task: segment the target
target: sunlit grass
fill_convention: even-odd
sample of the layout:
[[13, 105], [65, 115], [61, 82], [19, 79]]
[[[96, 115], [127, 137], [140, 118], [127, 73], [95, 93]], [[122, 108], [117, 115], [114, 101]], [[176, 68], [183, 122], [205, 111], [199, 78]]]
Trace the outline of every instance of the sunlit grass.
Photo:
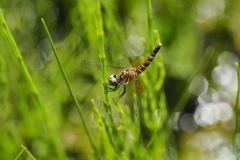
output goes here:
[[[65, 73], [62, 65], [57, 55], [57, 52], [55, 48], [46, 25], [43, 20], [42, 20], [45, 31], [46, 32], [59, 66], [69, 90], [78, 111], [84, 127], [89, 139], [91, 145], [97, 155], [105, 157], [122, 157], [128, 160], [130, 157], [134, 157], [138, 159], [149, 157], [154, 151], [153, 149], [149, 155], [145, 145], [142, 141], [143, 136], [140, 131], [142, 126], [147, 125], [145, 126], [151, 130], [149, 131], [154, 130], [154, 136], [157, 132], [157, 128], [161, 129], [162, 125], [158, 126], [156, 118], [151, 118], [151, 121], [146, 121], [149, 117], [153, 116], [156, 109], [157, 103], [157, 98], [154, 98], [154, 94], [150, 92], [153, 89], [149, 89], [150, 97], [156, 99], [151, 102], [155, 107], [148, 109], [150, 113], [144, 112], [144, 124], [138, 125], [131, 120], [132, 111], [125, 108], [123, 112], [122, 108], [124, 108], [118, 104], [118, 111], [121, 118], [120, 119], [121, 125], [116, 128], [114, 120], [112, 114], [111, 107], [117, 107], [111, 103], [108, 97], [107, 88], [106, 61], [104, 50], [104, 33], [102, 29], [102, 22], [101, 13], [99, 7], [99, 3], [100, 2], [96, 1], [96, 9], [97, 13], [96, 22], [96, 30], [100, 55], [99, 55], [101, 63], [103, 67], [102, 72], [103, 82], [105, 99], [104, 104], [107, 113], [110, 118], [110, 121], [106, 121], [106, 118], [99, 113], [94, 101], [92, 101], [93, 110], [95, 115], [95, 121], [97, 129], [97, 132], [99, 132], [99, 139], [93, 140], [90, 131], [80, 107], [75, 97]], [[3, 18], [1, 20], [3, 25], [2, 26], [9, 40], [13, 47], [16, 56], [20, 63], [23, 72], [27, 80], [26, 84], [30, 84], [30, 89], [32, 89], [36, 96], [32, 96], [36, 99], [36, 104], [39, 105], [43, 112], [46, 122], [47, 126], [52, 129], [48, 130], [50, 135], [52, 135], [50, 139], [55, 144], [55, 148], [59, 158], [61, 159], [65, 159], [64, 152], [58, 147], [62, 146], [58, 143], [56, 132], [53, 132], [53, 127], [48, 114], [43, 103], [36, 87], [32, 80], [32, 79], [24, 64], [17, 46]], [[154, 149], [150, 146], [154, 146], [153, 142], [156, 137], [155, 135], [152, 139], [150, 135], [151, 143], [148, 143], [148, 148]], [[155, 90], [156, 93], [161, 89], [163, 76], [162, 78], [159, 78], [160, 84]], [[161, 67], [164, 74], [164, 70], [161, 65], [155, 65], [156, 68]], [[159, 76], [157, 73], [158, 76], [154, 78], [157, 82]], [[152, 122], [156, 123], [149, 126], [149, 124]], [[111, 147], [106, 147], [110, 145], [113, 147], [113, 151]], [[100, 149], [104, 145], [104, 150]], [[152, 23], [150, 18], [148, 22]], [[166, 106], [164, 103], [164, 111]], [[156, 152], [152, 157], [156, 156]], [[148, 81], [147, 84], [152, 82]], [[96, 145], [100, 145], [97, 148]], [[155, 151], [159, 149], [157, 147]], [[144, 79], [147, 81], [147, 78]]]
[[32, 101], [33, 105], [40, 108], [41, 114], [47, 127], [48, 133], [51, 136], [50, 141], [53, 145], [55, 148], [55, 150], [58, 155], [60, 159], [65, 159], [66, 156], [64, 151], [62, 150], [60, 141], [57, 135], [56, 129], [51, 122], [49, 113], [47, 113], [46, 107], [43, 102], [37, 88], [36, 87], [26, 67], [21, 55], [9, 29], [3, 17], [2, 12], [0, 12], [0, 15], [1, 27], [9, 41], [9, 42], [11, 45], [13, 50], [12, 53], [15, 57], [17, 61], [20, 68], [19, 67], [19, 71], [24, 78], [25, 82], [24, 82], [27, 87], [26, 89], [30, 92], [28, 99]]
[[97, 149], [93, 141], [93, 140], [92, 136], [88, 127], [83, 113], [81, 108], [80, 107], [75, 95], [72, 90], [67, 77], [64, 70], [60, 60], [57, 54], [57, 52], [54, 45], [51, 37], [47, 27], [43, 19], [41, 19], [42, 21], [43, 26], [48, 37], [50, 43], [52, 47], [55, 57], [57, 61], [62, 74], [69, 90], [69, 92], [75, 104], [78, 111], [79, 115], [81, 119], [85, 130], [87, 134], [91, 145], [94, 150], [95, 154], [97, 154]]
[[24, 151], [27, 152], [27, 153], [32, 160], [36, 160], [36, 158], [29, 152], [25, 146], [21, 145], [22, 149], [23, 148], [21, 152], [20, 151], [19, 155], [14, 159], [17, 160], [20, 158]]
[[235, 115], [234, 113], [234, 130], [232, 138], [232, 144], [234, 148], [234, 152], [237, 158], [238, 154], [237, 137], [238, 132], [239, 128], [238, 121], [239, 103], [240, 87], [240, 76], [239, 65], [237, 62], [236, 64], [237, 77], [238, 87], [236, 97], [236, 99], [234, 111]]
[[[115, 1], [84, 0], [80, 1], [61, 1], [61, 6], [49, 1], [29, 2], [6, 2], [2, 4], [4, 14], [0, 13], [0, 70], [0, 125], [2, 142], [0, 146], [0, 159], [121, 159], [173, 159], [177, 157], [185, 159], [189, 153], [197, 158], [201, 157], [200, 152], [190, 148], [182, 141], [181, 137], [193, 136], [199, 131], [211, 129], [200, 128], [194, 133], [186, 133], [180, 129], [178, 120], [174, 121], [179, 128], [173, 132], [172, 120], [174, 113], [184, 114], [191, 95], [188, 91], [188, 83], [198, 74], [207, 73], [208, 79], [211, 72], [208, 67], [213, 67], [218, 53], [224, 45], [232, 47], [232, 42], [215, 45], [219, 39], [215, 37], [214, 42], [209, 41], [215, 26], [209, 29], [207, 25], [194, 22], [193, 12], [196, 8], [197, 3], [166, 1], [166, 2], [146, 0], [140, 3], [132, 1]], [[142, 41], [145, 49], [143, 54], [136, 58], [136, 62], [141, 63], [150, 53], [156, 44], [163, 43], [162, 48], [144, 73], [139, 75], [144, 83], [142, 100], [143, 106], [142, 119], [138, 121], [138, 98], [133, 90], [127, 90], [127, 94], [117, 102], [113, 100], [119, 93], [107, 92], [109, 74], [119, 75], [123, 70], [108, 70], [105, 64], [127, 67], [131, 67], [122, 41], [133, 35], [139, 37]], [[223, 130], [228, 134], [237, 155], [238, 151], [238, 108], [239, 88], [236, 96], [234, 130]], [[80, 64], [82, 60], [100, 62], [102, 68], [100, 72], [85, 70]], [[185, 90], [180, 83], [173, 80], [171, 94], [168, 87], [164, 86], [169, 77], [178, 81], [185, 81]], [[39, 17], [43, 17], [46, 23], [43, 28]], [[25, 146], [21, 152], [19, 148], [21, 144]], [[216, 130], [216, 134], [222, 131]], [[206, 142], [200, 141], [203, 145]], [[234, 28], [232, 23], [232, 33]]]

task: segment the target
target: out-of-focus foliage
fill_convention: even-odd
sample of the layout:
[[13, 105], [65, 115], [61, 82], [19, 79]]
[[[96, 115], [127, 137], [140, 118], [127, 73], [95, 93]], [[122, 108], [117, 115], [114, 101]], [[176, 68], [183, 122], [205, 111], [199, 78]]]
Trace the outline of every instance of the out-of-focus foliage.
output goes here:
[[[232, 159], [233, 155], [232, 145], [233, 113], [233, 107], [235, 103], [237, 87], [237, 79], [234, 62], [238, 62], [240, 50], [240, 34], [239, 29], [240, 1], [214, 0], [169, 0], [152, 0], [153, 29], [157, 30], [163, 45], [160, 52], [161, 56], [157, 56], [154, 61], [155, 65], [149, 66], [142, 76], [147, 91], [155, 90], [159, 95], [154, 95], [153, 99], [157, 99], [156, 109], [161, 106], [168, 106], [168, 115], [174, 116], [168, 117], [164, 127], [155, 126], [152, 120], [154, 116], [158, 115], [159, 109], [153, 114], [145, 115], [146, 120], [144, 137], [147, 142], [142, 142], [150, 145], [149, 152], [154, 153], [152, 157], [162, 159], [173, 159], [177, 157], [181, 159], [215, 159], [219, 158]], [[99, 136], [96, 121], [93, 116], [90, 99], [94, 99], [98, 110], [106, 117], [103, 105], [103, 95], [101, 71], [84, 69], [81, 65], [82, 60], [99, 62], [99, 52], [97, 48], [97, 38], [95, 17], [96, 10], [91, 6], [97, 2], [93, 0], [66, 1], [62, 0], [43, 0], [39, 1], [23, 0], [1, 0], [0, 8], [20, 51], [32, 79], [39, 91], [43, 102], [47, 108], [47, 112], [61, 142], [61, 152], [70, 159], [92, 159], [92, 150], [81, 122], [58, 67], [48, 40], [42, 26], [40, 18], [44, 18], [48, 26], [64, 68], [87, 120], [93, 135]], [[0, 29], [0, 135], [1, 139], [0, 148], [0, 159], [14, 159], [21, 150], [20, 145], [25, 144], [37, 159], [59, 159], [59, 155], [51, 142], [41, 109], [37, 107], [33, 100], [34, 96], [19, 68], [19, 64], [3, 29]], [[126, 47], [123, 43], [131, 36], [141, 37], [145, 45], [144, 54], [137, 60], [139, 64], [149, 54], [146, 3], [145, 1], [130, 1], [100, 0], [103, 21], [105, 48], [107, 63], [118, 66], [130, 67], [128, 60]], [[191, 77], [209, 48], [215, 51], [213, 57], [205, 70], [196, 77]], [[153, 72], [161, 59], [162, 57], [167, 77], [164, 83], [164, 87], [156, 89], [162, 82], [154, 83], [154, 78], [162, 76]], [[186, 89], [195, 96], [190, 97], [187, 103], [181, 103], [183, 110], [179, 110], [175, 113], [171, 113]], [[109, 151], [109, 157], [102, 157], [109, 159], [114, 155], [110, 143], [109, 146], [98, 146], [102, 152]], [[148, 142], [154, 134], [154, 127], [163, 129], [162, 134], [158, 129], [156, 142]], [[142, 150], [141, 145], [138, 150], [121, 153], [121, 156], [126, 158], [128, 154], [134, 157], [136, 152]], [[125, 106], [135, 103], [131, 101], [125, 105], [122, 99], [122, 107], [125, 112], [129, 111]], [[122, 72], [110, 68], [108, 75]], [[117, 107], [113, 104], [113, 112], [119, 115]], [[150, 158], [146, 148], [142, 154], [146, 154], [146, 158]], [[172, 130], [163, 130], [170, 125]], [[154, 45], [158, 39], [154, 35]], [[171, 140], [160, 141], [166, 137]], [[130, 140], [132, 134], [126, 134]], [[97, 145], [102, 143], [96, 140]], [[151, 106], [147, 109], [152, 110]], [[151, 103], [151, 94], [149, 99]]]

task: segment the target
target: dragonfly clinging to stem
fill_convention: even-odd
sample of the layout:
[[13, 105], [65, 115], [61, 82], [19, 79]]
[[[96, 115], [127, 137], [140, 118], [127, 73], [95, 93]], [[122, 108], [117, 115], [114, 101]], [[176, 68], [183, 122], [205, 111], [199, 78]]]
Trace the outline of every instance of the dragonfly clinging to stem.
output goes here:
[[136, 77], [140, 74], [147, 68], [154, 58], [160, 49], [162, 45], [160, 42], [159, 44], [157, 44], [152, 52], [140, 65], [136, 66], [136, 68], [129, 68], [124, 70], [118, 77], [115, 75], [114, 74], [110, 75], [110, 77], [108, 81], [109, 82], [109, 86], [113, 86], [112, 87], [108, 87], [109, 89], [109, 91], [117, 91], [123, 84], [124, 89], [122, 93], [117, 97], [117, 100], [121, 98], [126, 92], [126, 84], [127, 86], [132, 79], [138, 80], [137, 79]]
[[[110, 77], [108, 81], [109, 86], [108, 89], [109, 92], [113, 92], [116, 91], [123, 86], [123, 91], [119, 96], [115, 98], [115, 102], [116, 102], [125, 95], [126, 91], [126, 87], [130, 82], [132, 79], [134, 82], [134, 88], [136, 93], [136, 97], [138, 109], [138, 111], [137, 115], [139, 116], [139, 120], [141, 120], [142, 114], [142, 108], [143, 110], [142, 101], [142, 89], [143, 83], [138, 75], [142, 73], [149, 65], [153, 60], [155, 56], [156, 56], [162, 45], [160, 42], [159, 44], [157, 44], [151, 54], [139, 65], [135, 63], [132, 59], [129, 59], [131, 64], [133, 68], [128, 68], [110, 65], [106, 65], [109, 67], [120, 69], [122, 69], [123, 70], [119, 76], [113, 75], [115, 74], [110, 75]], [[86, 68], [93, 69], [97, 69], [97, 70], [101, 69], [101, 64], [99, 63], [86, 61], [82, 61], [82, 66]]]

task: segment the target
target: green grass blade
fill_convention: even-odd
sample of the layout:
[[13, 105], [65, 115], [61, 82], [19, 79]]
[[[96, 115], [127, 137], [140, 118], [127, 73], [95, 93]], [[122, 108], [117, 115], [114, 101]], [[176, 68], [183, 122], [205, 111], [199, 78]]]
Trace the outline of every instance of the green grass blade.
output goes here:
[[[105, 134], [101, 132], [104, 132], [100, 129], [99, 128], [101, 127], [97, 127], [98, 126], [104, 127], [107, 137], [112, 147], [116, 152], [117, 150], [117, 149], [114, 144], [110, 131], [105, 119], [99, 112], [93, 99], [91, 101], [92, 106], [92, 110], [94, 114], [96, 126], [96, 129], [97, 132], [99, 132], [99, 134]], [[102, 142], [101, 140], [100, 143], [104, 143], [103, 144], [107, 142], [104, 141]]]
[[110, 21], [111, 21], [111, 23], [113, 26], [115, 32], [117, 36], [120, 41], [124, 40], [125, 38], [123, 31], [121, 30], [119, 26], [121, 26], [117, 23], [119, 22], [117, 21], [115, 16], [114, 15], [113, 11], [112, 11], [110, 7], [109, 9], [108, 1], [101, 1], [103, 7], [106, 11], [107, 15], [108, 16]]
[[16, 160], [18, 160], [24, 151], [25, 150], [24, 147], [15, 159]]
[[7, 25], [3, 16], [2, 12], [0, 10], [0, 18], [1, 28], [5, 33], [12, 47], [16, 58], [19, 63], [20, 71], [21, 71], [23, 76], [25, 79], [29, 89], [32, 93], [31, 93], [33, 100], [40, 109], [42, 116], [47, 126], [48, 131], [51, 138], [51, 142], [53, 143], [54, 147], [59, 159], [66, 159], [66, 157], [65, 153], [62, 149], [61, 147], [61, 143], [55, 127], [53, 125], [50, 119], [50, 117], [47, 111], [46, 107], [42, 101], [42, 100], [37, 88], [34, 83], [26, 67], [16, 43]]
[[0, 57], [0, 90], [1, 88], [0, 97], [0, 105], [4, 108], [6, 107], [7, 101], [7, 91], [6, 76], [6, 67], [3, 60], [1, 54]]
[[25, 146], [21, 145], [21, 146], [23, 149], [24, 150], [28, 153], [27, 154], [32, 158], [30, 159], [36, 160], [36, 158], [29, 152]]
[[98, 41], [97, 43], [99, 51], [99, 56], [102, 67], [102, 76], [103, 82], [104, 94], [105, 100], [104, 102], [107, 112], [111, 112], [110, 102], [108, 94], [108, 83], [106, 73], [106, 58], [104, 48], [104, 34], [101, 10], [100, 4], [99, 0], [96, 0], [96, 15], [95, 19], [97, 36]]
[[95, 1], [96, 9], [96, 14], [95, 19], [96, 25], [96, 29], [98, 41], [99, 57], [101, 62], [102, 68], [102, 74], [104, 93], [104, 98], [105, 96], [104, 105], [105, 109], [108, 115], [110, 120], [110, 124], [112, 129], [112, 133], [115, 138], [115, 139], [119, 145], [120, 148], [122, 148], [122, 145], [120, 136], [115, 125], [112, 113], [108, 92], [108, 82], [106, 74], [106, 57], [104, 49], [104, 36], [103, 23], [100, 2], [101, 1], [97, 0]]
[[236, 137], [237, 139], [238, 128], [239, 130], [238, 125], [238, 115], [239, 103], [240, 87], [240, 76], [239, 65], [237, 62], [236, 66], [237, 76], [238, 83], [238, 87], [237, 92], [235, 105], [234, 110], [234, 129], [232, 143], [234, 148], [234, 152], [235, 152], [237, 158], [238, 148], [237, 141]]
[[79, 114], [83, 124], [85, 130], [89, 139], [91, 145], [95, 152], [96, 153], [97, 153], [97, 149], [94, 143], [94, 141], [91, 134], [89, 129], [85, 118], [82, 111], [76, 98], [72, 90], [67, 78], [64, 70], [61, 63], [54, 45], [52, 39], [45, 23], [43, 19], [41, 19], [44, 29], [47, 35], [49, 40], [54, 53], [56, 59], [60, 68], [62, 74], [64, 78], [65, 82], [66, 83], [71, 96], [74, 102]]
[[149, 45], [148, 49], [149, 53], [151, 53], [153, 46], [153, 34], [152, 19], [152, 13], [151, 0], [145, 0], [147, 12], [147, 23], [148, 27], [147, 25], [148, 31], [148, 37]]

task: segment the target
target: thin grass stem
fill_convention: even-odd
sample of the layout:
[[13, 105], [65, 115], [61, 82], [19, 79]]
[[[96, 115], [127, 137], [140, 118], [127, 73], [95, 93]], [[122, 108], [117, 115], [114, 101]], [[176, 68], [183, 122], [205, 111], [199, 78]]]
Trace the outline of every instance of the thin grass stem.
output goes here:
[[47, 27], [42, 17], [42, 23], [45, 31], [47, 35], [49, 40], [54, 53], [56, 59], [60, 68], [62, 74], [64, 78], [65, 82], [66, 83], [71, 96], [75, 104], [81, 119], [85, 130], [89, 139], [90, 143], [92, 147], [95, 152], [95, 154], [97, 153], [97, 149], [94, 143], [94, 141], [91, 134], [89, 129], [85, 118], [82, 111], [76, 98], [72, 90], [66, 75], [62, 65], [59, 58], [51, 37]]
[[7, 37], [12, 47], [16, 58], [19, 63], [20, 69], [24, 78], [25, 78], [26, 82], [28, 85], [28, 87], [32, 93], [33, 100], [40, 109], [42, 116], [47, 126], [48, 132], [51, 138], [52, 142], [55, 147], [54, 147], [59, 159], [66, 159], [66, 155], [62, 148], [61, 147], [60, 139], [58, 137], [58, 133], [57, 135], [56, 129], [51, 122], [49, 114], [48, 115], [46, 107], [44, 104], [42, 100], [38, 90], [33, 81], [26, 67], [16, 43], [7, 25], [3, 16], [2, 11], [0, 11], [0, 18], [1, 26]]
[[[152, 13], [151, 0], [145, 0], [146, 7], [147, 13], [147, 22], [148, 38], [148, 52], [151, 53], [153, 49], [154, 45], [153, 47], [153, 25], [152, 18], [153, 20]], [[151, 98], [151, 106], [150, 104], [151, 110], [155, 110], [153, 109], [157, 108], [157, 100], [156, 93], [154, 89], [154, 86], [150, 85], [150, 89], [154, 92], [150, 92], [149, 95], [150, 100]], [[153, 75], [149, 76], [149, 80], [150, 82], [154, 82], [158, 81], [157, 74], [151, 74]], [[153, 73], [157, 73], [157, 67], [155, 67], [156, 62], [153, 61], [152, 64], [152, 71]], [[152, 116], [153, 118], [152, 113], [153, 112], [149, 112], [151, 118]]]
[[232, 143], [234, 148], [234, 152], [235, 152], [237, 158], [238, 149], [238, 146], [236, 142], [237, 142], [236, 140], [239, 128], [238, 127], [238, 115], [239, 103], [240, 87], [240, 76], [239, 65], [237, 62], [236, 65], [237, 77], [238, 83], [238, 87], [236, 96], [236, 100], [234, 110], [234, 129]]
[[[152, 17], [152, 13], [151, 0], [145, 0], [147, 15], [147, 22], [148, 38], [148, 53], [151, 53], [153, 49], [153, 32]], [[149, 79], [154, 80], [156, 80], [156, 74], [152, 74]], [[152, 67], [152, 72], [155, 73], [156, 73], [156, 69], [155, 67]], [[154, 66], [155, 62], [153, 60], [152, 65], [153, 66]], [[154, 101], [152, 101], [152, 104], [151, 107], [154, 103]], [[152, 98], [152, 96], [149, 97]]]
[[[101, 123], [101, 125], [105, 127], [105, 132], [106, 130], [107, 136], [108, 138], [110, 143], [116, 152], [116, 153], [120, 151], [118, 150], [117, 150], [116, 146], [115, 146], [111, 135], [110, 132], [109, 128], [104, 117], [100, 115], [100, 114], [93, 99], [91, 100], [92, 108], [92, 109], [97, 120], [96, 123]], [[103, 141], [102, 143], [104, 143]]]
[[120, 153], [120, 149], [119, 151], [117, 148], [114, 144], [113, 140], [111, 136], [110, 130], [107, 124], [104, 116], [101, 116], [101, 119], [105, 127], [105, 129], [107, 133], [109, 140], [116, 153]]
[[108, 115], [110, 120], [110, 124], [112, 128], [113, 134], [113, 135], [118, 143], [120, 148], [122, 148], [122, 145], [120, 136], [115, 125], [112, 113], [108, 92], [108, 82], [106, 74], [106, 58], [104, 48], [104, 34], [102, 16], [100, 2], [99, 0], [96, 0], [96, 17], [95, 15], [97, 38], [98, 36], [98, 41], [99, 57], [101, 62], [102, 68], [102, 74], [104, 93], [104, 98], [105, 96], [104, 105], [105, 109]]
[[161, 40], [159, 33], [157, 29], [154, 29], [153, 32], [153, 34], [155, 38], [155, 42], [156, 44], [162, 41]]
[[36, 158], [29, 152], [25, 146], [21, 145], [21, 146], [27, 153], [33, 160], [36, 160]]
[[108, 83], [106, 73], [106, 58], [104, 48], [104, 33], [102, 21], [102, 16], [100, 8], [100, 1], [98, 0], [96, 0], [96, 19], [95, 17], [96, 25], [96, 29], [98, 41], [99, 56], [102, 67], [102, 76], [103, 82], [104, 94], [105, 100], [104, 102], [107, 112], [111, 112], [110, 102], [108, 92]]
[[1, 54], [0, 56], [0, 86], [1, 90], [0, 95], [0, 104], [3, 108], [7, 108], [7, 89], [6, 78], [7, 80], [6, 75], [6, 66], [3, 60]]
[[153, 47], [153, 34], [152, 19], [152, 11], [151, 4], [151, 0], [145, 0], [147, 12], [147, 20], [148, 36], [149, 45], [148, 50], [150, 54]]
[[24, 151], [25, 150], [24, 147], [15, 159], [16, 160], [18, 160]]
[[122, 31], [119, 26], [120, 26], [117, 21], [115, 17], [113, 12], [112, 11], [110, 7], [108, 7], [108, 2], [104, 0], [105, 1], [101, 1], [101, 2], [103, 6], [106, 11], [107, 15], [109, 18], [113, 26], [115, 32], [120, 41], [123, 41], [121, 40], [125, 39], [124, 35]]

